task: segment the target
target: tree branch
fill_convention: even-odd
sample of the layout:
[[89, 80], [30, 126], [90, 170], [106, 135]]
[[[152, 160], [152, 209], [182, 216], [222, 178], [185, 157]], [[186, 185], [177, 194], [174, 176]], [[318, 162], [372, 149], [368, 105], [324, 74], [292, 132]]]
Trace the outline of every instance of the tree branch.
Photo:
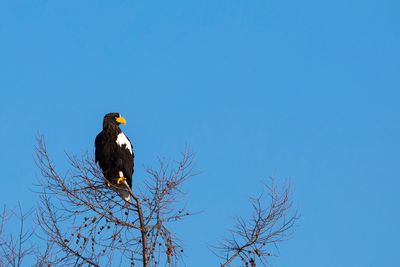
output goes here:
[[239, 258], [246, 266], [256, 266], [256, 262], [258, 261], [265, 265], [268, 263], [267, 258], [273, 255], [272, 251], [276, 249], [278, 244], [290, 238], [294, 226], [299, 217], [295, 211], [292, 215], [289, 214], [292, 203], [289, 197], [290, 193], [290, 186], [285, 183], [279, 191], [273, 178], [271, 178], [271, 186], [265, 185], [269, 198], [269, 206], [262, 195], [256, 198], [250, 198], [250, 202], [253, 212], [251, 218], [237, 217], [235, 226], [231, 232], [232, 237], [222, 242], [217, 248], [220, 252], [219, 254], [221, 258], [225, 258], [225, 261], [219, 266], [224, 267], [228, 266]]

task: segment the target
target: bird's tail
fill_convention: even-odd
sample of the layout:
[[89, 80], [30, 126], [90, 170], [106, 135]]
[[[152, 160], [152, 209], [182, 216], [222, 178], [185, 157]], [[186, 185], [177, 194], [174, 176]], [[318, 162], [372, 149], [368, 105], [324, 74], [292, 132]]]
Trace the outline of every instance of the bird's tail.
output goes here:
[[131, 203], [132, 203], [131, 198], [131, 191], [129, 186], [125, 180], [121, 185], [116, 188], [117, 193], [121, 196], [121, 198], [125, 200], [126, 202]]

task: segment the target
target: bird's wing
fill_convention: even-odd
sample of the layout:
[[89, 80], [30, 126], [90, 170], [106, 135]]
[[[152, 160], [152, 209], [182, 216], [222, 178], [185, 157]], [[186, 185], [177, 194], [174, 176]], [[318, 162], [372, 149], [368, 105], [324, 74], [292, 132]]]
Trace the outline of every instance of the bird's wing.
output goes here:
[[116, 153], [117, 158], [118, 156], [118, 164], [117, 162], [118, 168], [122, 169], [128, 184], [131, 188], [132, 184], [132, 179], [134, 164], [134, 158], [133, 147], [129, 139], [122, 133], [121, 132], [118, 136], [117, 141], [118, 147]]
[[134, 171], [134, 158], [135, 156], [132, 143], [128, 137], [127, 138], [131, 146], [131, 150], [132, 152], [130, 160], [131, 160], [131, 165], [129, 167], [131, 171], [131, 174], [130, 179], [127, 179], [128, 184], [131, 189], [132, 187], [132, 178]]
[[130, 144], [132, 153], [132, 175], [134, 172], [134, 160], [135, 154], [134, 156], [134, 151], [132, 143], [129, 138], [130, 137], [126, 137], [128, 140]]
[[101, 153], [102, 153], [101, 149], [102, 145], [102, 132], [101, 132], [96, 136], [95, 141], [95, 162], [97, 163], [102, 156]]

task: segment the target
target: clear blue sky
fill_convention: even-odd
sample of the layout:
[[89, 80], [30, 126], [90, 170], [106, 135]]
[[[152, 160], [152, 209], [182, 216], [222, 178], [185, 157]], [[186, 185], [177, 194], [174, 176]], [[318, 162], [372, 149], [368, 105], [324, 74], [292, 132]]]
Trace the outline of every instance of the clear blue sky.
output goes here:
[[187, 143], [197, 153], [197, 165], [203, 174], [188, 182], [189, 206], [205, 212], [181, 224], [178, 233], [187, 245], [185, 262], [190, 266], [218, 266], [218, 261], [208, 249], [231, 225], [232, 216], [247, 212], [246, 197], [259, 191], [261, 181], [271, 175], [290, 178], [295, 190], [293, 196], [297, 208], [302, 216], [293, 239], [281, 247], [281, 256], [272, 262], [277, 266], [335, 267], [340, 266], [399, 266], [400, 212], [400, 154], [400, 2], [392, 0], [280, 1], [219, 1], [10, 1], [0, 0], [0, 158], [2, 181], [0, 203], [13, 207], [19, 199], [25, 208], [33, 206], [38, 197], [30, 191], [38, 173], [33, 161], [34, 138], [37, 132], [43, 133], [58, 166], [65, 166], [64, 150], [79, 153], [86, 150], [93, 151], [93, 139], [100, 130], [103, 114], [119, 110], [129, 121], [123, 129], [135, 144], [137, 170], [135, 178], [139, 183], [143, 172], [142, 166], [154, 164], [156, 156], [176, 157]]

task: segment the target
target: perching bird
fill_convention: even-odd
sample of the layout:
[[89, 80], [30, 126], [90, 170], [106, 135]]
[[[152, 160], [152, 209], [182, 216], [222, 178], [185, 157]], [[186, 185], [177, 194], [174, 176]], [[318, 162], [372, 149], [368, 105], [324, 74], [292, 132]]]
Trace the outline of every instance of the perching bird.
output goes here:
[[134, 163], [134, 158], [133, 147], [129, 139], [121, 130], [119, 127], [120, 124], [126, 124], [126, 120], [118, 113], [109, 113], [104, 116], [103, 125], [103, 129], [97, 136], [95, 140], [95, 160], [99, 165], [102, 170], [108, 186], [118, 193], [125, 201], [130, 202], [130, 193], [132, 186], [132, 179]]

